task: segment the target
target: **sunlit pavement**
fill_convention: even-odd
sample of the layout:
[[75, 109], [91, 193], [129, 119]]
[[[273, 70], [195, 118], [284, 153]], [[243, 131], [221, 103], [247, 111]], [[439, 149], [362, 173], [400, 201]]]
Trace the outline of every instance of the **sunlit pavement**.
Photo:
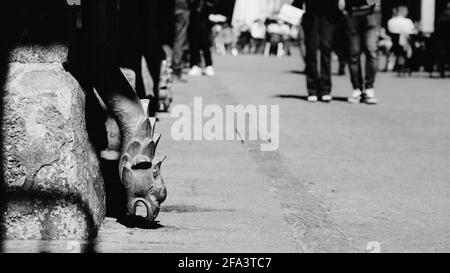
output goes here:
[[[381, 103], [377, 106], [351, 105], [345, 102], [351, 87], [348, 76], [334, 78], [334, 94], [337, 100], [330, 104], [310, 104], [304, 101], [305, 89], [305, 77], [298, 73], [303, 67], [299, 58], [267, 59], [256, 57], [245, 57], [234, 59], [229, 57], [217, 59], [219, 75], [213, 89], [228, 94], [241, 104], [279, 104], [281, 113], [281, 147], [274, 155], [252, 154], [254, 161], [269, 173], [274, 172], [283, 178], [272, 177], [274, 187], [278, 192], [276, 200], [282, 205], [285, 218], [290, 226], [294, 228], [297, 241], [307, 251], [331, 251], [335, 250], [366, 251], [367, 246], [380, 245], [382, 252], [423, 251], [449, 251], [450, 191], [450, 97], [450, 79], [429, 79], [426, 74], [418, 73], [409, 78], [399, 78], [394, 74], [379, 74], [377, 88], [378, 95]], [[260, 163], [261, 157], [274, 158], [273, 166], [266, 162]], [[279, 159], [283, 164], [276, 164]]]
[[[188, 84], [178, 84], [174, 87], [175, 103], [193, 106], [194, 96], [202, 97], [204, 104], [280, 105], [280, 148], [275, 152], [260, 152], [259, 143], [242, 141], [173, 141], [170, 131], [175, 119], [164, 113], [156, 130], [164, 134], [159, 150], [168, 156], [162, 171], [170, 193], [158, 218], [159, 223], [150, 229], [126, 228], [110, 217], [106, 221], [92, 249], [102, 252], [333, 252], [337, 251], [362, 252], [450, 251], [450, 165], [450, 80], [430, 79], [420, 73], [410, 78], [398, 78], [392, 74], [379, 74], [377, 91], [380, 101], [378, 106], [352, 105], [345, 102], [351, 87], [347, 76], [334, 78], [336, 100], [330, 104], [305, 102], [305, 78], [300, 72], [303, 68], [302, 62], [298, 57], [282, 58], [265, 58], [258, 56], [216, 57], [217, 76], [213, 78], [189, 78]], [[47, 244], [46, 248], [69, 252], [73, 248], [65, 242]], [[16, 243], [13, 248], [20, 249], [20, 243]]]

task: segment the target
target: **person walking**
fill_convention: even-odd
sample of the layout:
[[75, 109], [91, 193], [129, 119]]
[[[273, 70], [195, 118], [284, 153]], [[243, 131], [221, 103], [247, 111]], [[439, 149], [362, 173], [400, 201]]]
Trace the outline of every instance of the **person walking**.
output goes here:
[[[378, 34], [380, 26], [379, 19], [375, 11], [381, 4], [381, 0], [375, 0], [371, 1], [363, 0], [346, 0], [346, 9], [348, 13], [347, 22], [347, 33], [350, 44], [350, 59], [349, 63], [351, 80], [353, 88], [352, 94], [348, 99], [349, 102], [355, 104], [363, 102], [369, 104], [377, 104], [378, 101], [375, 95], [374, 87], [376, 75], [378, 68], [378, 55], [377, 48]], [[364, 53], [366, 59], [365, 63], [365, 76], [363, 76], [363, 70], [361, 60], [362, 53]]]
[[[190, 23], [189, 30], [191, 69], [188, 74], [191, 76], [201, 76], [203, 73], [207, 76], [214, 76], [215, 72], [213, 66], [211, 51], [211, 35], [212, 27], [209, 20], [209, 15], [211, 14], [214, 4], [212, 0], [189, 0], [190, 4]], [[203, 54], [205, 69], [203, 72], [201, 68], [201, 53]]]
[[[172, 25], [171, 16], [174, 8], [170, 1], [164, 0], [153, 1], [141, 0], [120, 0], [120, 7], [119, 17], [120, 25], [120, 60], [121, 66], [132, 69], [136, 75], [136, 92], [140, 99], [149, 99], [150, 101], [148, 112], [153, 118], [159, 110], [161, 71], [161, 65], [166, 56], [163, 46], [171, 44], [172, 34], [164, 29]], [[144, 79], [142, 73], [143, 69], [142, 64], [142, 57], [144, 57], [153, 82], [153, 95], [149, 95], [150, 91], [145, 89]]]
[[178, 80], [182, 80], [183, 60], [183, 54], [185, 50], [189, 46], [188, 35], [188, 31], [190, 19], [190, 11], [189, 7], [188, 0], [175, 0], [175, 28], [173, 48], [172, 65], [173, 72], [174, 78]]
[[[319, 99], [324, 102], [331, 102], [332, 98], [331, 93], [332, 89], [331, 70], [331, 62], [332, 44], [335, 27], [345, 6], [345, 0], [294, 0], [293, 5], [298, 8], [305, 8], [306, 12], [302, 23], [305, 35], [306, 53], [306, 69], [308, 96], [308, 102], [317, 102]], [[319, 72], [317, 51], [320, 51], [320, 72]]]

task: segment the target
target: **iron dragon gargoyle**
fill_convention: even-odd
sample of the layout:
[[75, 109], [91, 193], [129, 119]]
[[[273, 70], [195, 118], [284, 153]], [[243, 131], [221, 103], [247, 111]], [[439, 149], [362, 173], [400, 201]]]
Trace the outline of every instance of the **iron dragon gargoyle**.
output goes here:
[[146, 118], [140, 125], [134, 137], [124, 148], [119, 165], [119, 172], [121, 181], [125, 187], [127, 199], [127, 213], [132, 216], [136, 215], [136, 209], [139, 202], [145, 205], [147, 212], [146, 220], [151, 223], [158, 215], [160, 210], [160, 206], [165, 200], [167, 196], [167, 190], [161, 174], [161, 166], [166, 157], [156, 155], [156, 149], [162, 134], [155, 133], [156, 118]]

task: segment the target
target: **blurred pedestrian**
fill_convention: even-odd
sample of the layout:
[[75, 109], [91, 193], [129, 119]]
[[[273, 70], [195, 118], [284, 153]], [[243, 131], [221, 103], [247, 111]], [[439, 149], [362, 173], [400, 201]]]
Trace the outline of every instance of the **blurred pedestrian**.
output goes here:
[[408, 19], [409, 10], [407, 6], [401, 5], [395, 9], [396, 11], [393, 16], [388, 22], [388, 30], [393, 38], [393, 48], [392, 50], [396, 58], [395, 70], [397, 71], [399, 75], [403, 74], [407, 69], [408, 63], [413, 54], [413, 48], [411, 44], [410, 35], [417, 33], [416, 25], [414, 23], [409, 17]]
[[[191, 69], [188, 74], [191, 76], [201, 76], [203, 73], [207, 76], [214, 76], [215, 74], [211, 52], [211, 35], [212, 27], [208, 17], [211, 14], [214, 4], [212, 0], [189, 0], [190, 4], [190, 24], [189, 29], [190, 51], [190, 58]], [[202, 60], [201, 55], [203, 55], [205, 68], [202, 72], [201, 66]]]
[[446, 67], [450, 62], [450, 35], [449, 37], [450, 29], [450, 1], [442, 1], [438, 2], [438, 6], [439, 10], [436, 22], [436, 32], [435, 34], [438, 45], [438, 53], [439, 59], [438, 64], [441, 77], [444, 78], [446, 77]]
[[[150, 99], [149, 115], [154, 117], [159, 110], [159, 100], [161, 73], [161, 65], [166, 56], [163, 46], [171, 44], [173, 33], [166, 30], [166, 28], [172, 26], [173, 6], [170, 5], [171, 1], [163, 0], [154, 1], [140, 0], [122, 0], [120, 3], [120, 40], [121, 66], [134, 70], [136, 77], [136, 92], [140, 99]], [[142, 57], [144, 57], [153, 82], [153, 96], [146, 91], [142, 71]]]
[[183, 54], [185, 50], [189, 47], [188, 35], [188, 31], [190, 18], [190, 11], [189, 7], [188, 0], [175, 0], [175, 26], [173, 48], [172, 65], [174, 78], [177, 80], [182, 80], [183, 62]]
[[[344, 7], [343, 0], [294, 0], [293, 6], [301, 9], [305, 5], [306, 12], [303, 19], [303, 27], [305, 35], [306, 51], [306, 69], [308, 96], [308, 101], [312, 102], [316, 102], [320, 99], [324, 102], [332, 102], [331, 92], [332, 88], [331, 71], [331, 64], [332, 42], [336, 24]], [[317, 52], [320, 51], [320, 74], [318, 67], [318, 59]]]
[[[346, 0], [346, 10], [348, 11], [347, 28], [347, 32], [350, 44], [350, 75], [353, 88], [352, 94], [348, 100], [351, 103], [357, 103], [364, 102], [368, 104], [377, 104], [378, 101], [375, 95], [375, 91], [374, 87], [376, 75], [378, 68], [378, 51], [377, 44], [379, 36], [379, 31], [380, 23], [375, 11], [381, 4], [381, 0], [376, 1], [358, 0]], [[363, 70], [361, 60], [362, 52], [365, 56], [365, 69], [363, 78]]]
[[333, 49], [336, 54], [338, 58], [339, 65], [338, 70], [338, 76], [344, 76], [347, 65], [349, 58], [349, 40], [347, 34], [347, 15], [348, 17], [347, 11], [343, 10], [337, 22], [335, 31], [333, 39]]
[[267, 29], [263, 19], [256, 19], [252, 24], [250, 28], [250, 31], [252, 39], [251, 53], [256, 54], [262, 54], [264, 50], [264, 47], [266, 40]]

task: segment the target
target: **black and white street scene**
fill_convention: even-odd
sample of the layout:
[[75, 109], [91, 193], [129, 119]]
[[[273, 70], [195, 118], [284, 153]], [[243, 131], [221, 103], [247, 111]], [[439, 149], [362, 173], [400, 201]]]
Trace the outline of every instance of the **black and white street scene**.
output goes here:
[[1, 165], [0, 210], [0, 252], [5, 253], [440, 253], [450, 253], [450, 0], [47, 0], [43, 1], [13, 0], [0, 6]]

